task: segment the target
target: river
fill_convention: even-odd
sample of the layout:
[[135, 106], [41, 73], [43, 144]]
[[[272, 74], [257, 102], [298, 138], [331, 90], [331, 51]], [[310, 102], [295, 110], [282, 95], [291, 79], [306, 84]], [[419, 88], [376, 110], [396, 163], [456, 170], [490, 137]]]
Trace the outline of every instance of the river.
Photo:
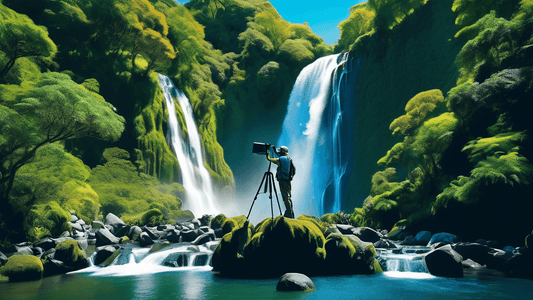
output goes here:
[[460, 279], [451, 279], [432, 276], [428, 274], [393, 272], [371, 275], [316, 277], [311, 278], [317, 287], [315, 292], [276, 292], [277, 279], [251, 280], [222, 278], [211, 272], [209, 267], [198, 267], [179, 271], [169, 268], [170, 272], [129, 276], [93, 276], [89, 273], [71, 274], [49, 277], [39, 281], [6, 284], [0, 285], [0, 299], [96, 299], [100, 300], [135, 299], [302, 299], [411, 299], [530, 299], [533, 294], [533, 283], [528, 280], [486, 276], [482, 277], [466, 276]]

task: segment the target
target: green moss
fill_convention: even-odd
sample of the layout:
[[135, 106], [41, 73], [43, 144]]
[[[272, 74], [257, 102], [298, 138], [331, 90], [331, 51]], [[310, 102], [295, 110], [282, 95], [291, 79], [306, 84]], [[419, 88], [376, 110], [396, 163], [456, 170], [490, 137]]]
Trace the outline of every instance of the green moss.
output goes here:
[[74, 240], [67, 240], [60, 243], [55, 247], [56, 251], [55, 254], [55, 259], [62, 261], [69, 266], [84, 266], [87, 264], [86, 259], [86, 255], [78, 241]]
[[10, 282], [37, 280], [42, 278], [44, 269], [41, 260], [34, 256], [30, 255], [14, 255], [9, 258], [7, 263], [0, 270], [0, 274], [4, 276], [8, 277]]
[[162, 218], [163, 214], [162, 213], [159, 209], [155, 208], [153, 208], [148, 211], [142, 215], [141, 219], [141, 223], [142, 225], [151, 226], [156, 226], [161, 224], [162, 222]]
[[220, 214], [211, 220], [211, 228], [214, 229], [222, 228], [224, 223], [226, 219], [226, 217], [224, 214]]
[[235, 229], [239, 229], [239, 225], [237, 221], [232, 218], [226, 218], [223, 223], [222, 228], [223, 235], [231, 232]]

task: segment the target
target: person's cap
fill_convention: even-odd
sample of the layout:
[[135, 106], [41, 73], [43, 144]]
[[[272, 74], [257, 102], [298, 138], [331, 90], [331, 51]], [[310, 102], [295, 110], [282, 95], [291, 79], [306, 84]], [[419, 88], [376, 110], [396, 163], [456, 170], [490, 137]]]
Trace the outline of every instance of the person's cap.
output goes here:
[[282, 146], [276, 150], [278, 151], [276, 152], [285, 153], [283, 154], [288, 154], [289, 152], [289, 151], [288, 147], [284, 146]]

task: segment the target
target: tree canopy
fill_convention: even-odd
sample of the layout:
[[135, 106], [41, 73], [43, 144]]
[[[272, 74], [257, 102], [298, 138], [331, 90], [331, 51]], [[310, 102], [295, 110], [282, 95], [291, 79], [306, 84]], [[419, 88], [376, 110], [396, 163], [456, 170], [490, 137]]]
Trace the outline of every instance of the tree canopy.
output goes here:
[[51, 59], [57, 51], [57, 48], [53, 41], [49, 38], [47, 28], [35, 25], [33, 21], [25, 15], [19, 14], [6, 7], [0, 1], [0, 79], [6, 75], [14, 65], [17, 59], [24, 57], [39, 57]]

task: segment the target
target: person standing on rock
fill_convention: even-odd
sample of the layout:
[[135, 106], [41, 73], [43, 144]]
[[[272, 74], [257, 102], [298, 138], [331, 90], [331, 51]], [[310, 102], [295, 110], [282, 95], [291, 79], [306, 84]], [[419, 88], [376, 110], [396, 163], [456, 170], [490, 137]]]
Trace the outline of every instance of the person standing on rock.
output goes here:
[[276, 178], [278, 181], [283, 201], [286, 209], [284, 215], [286, 217], [290, 218], [294, 218], [294, 214], [293, 205], [291, 198], [291, 183], [292, 179], [295, 174], [296, 170], [292, 160], [288, 154], [289, 150], [286, 146], [282, 146], [275, 151], [279, 154], [279, 158], [271, 158], [270, 155], [269, 149], [267, 149], [267, 159], [272, 162], [278, 166], [276, 174]]

